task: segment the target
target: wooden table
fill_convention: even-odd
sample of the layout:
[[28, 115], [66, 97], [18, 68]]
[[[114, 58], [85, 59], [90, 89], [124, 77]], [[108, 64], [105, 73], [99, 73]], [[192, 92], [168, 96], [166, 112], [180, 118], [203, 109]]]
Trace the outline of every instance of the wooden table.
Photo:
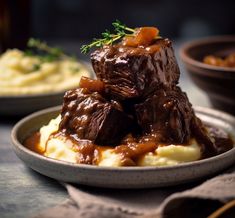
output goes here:
[[[11, 146], [10, 132], [13, 126], [20, 118], [7, 118], [0, 115], [0, 218], [24, 217], [28, 217], [29, 215], [62, 202], [68, 197], [66, 190], [55, 181], [39, 174], [30, 169], [21, 162], [16, 156]], [[186, 74], [180, 61], [178, 61], [180, 65], [181, 75], [180, 84], [183, 90], [186, 91], [190, 100], [193, 105], [208, 106], [210, 105], [204, 93], [199, 90], [190, 80]], [[176, 46], [176, 54], [178, 54], [177, 50]], [[181, 45], [179, 43], [175, 45]], [[177, 58], [179, 60], [178, 55]]]

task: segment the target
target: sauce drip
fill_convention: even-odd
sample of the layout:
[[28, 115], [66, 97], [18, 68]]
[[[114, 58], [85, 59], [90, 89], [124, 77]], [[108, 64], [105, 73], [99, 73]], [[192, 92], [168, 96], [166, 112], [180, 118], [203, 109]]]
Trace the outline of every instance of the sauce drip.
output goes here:
[[23, 144], [24, 144], [24, 146], [32, 151], [33, 151], [40, 154], [44, 154], [45, 150], [40, 147], [40, 133], [38, 132], [36, 132], [34, 133], [25, 140]]

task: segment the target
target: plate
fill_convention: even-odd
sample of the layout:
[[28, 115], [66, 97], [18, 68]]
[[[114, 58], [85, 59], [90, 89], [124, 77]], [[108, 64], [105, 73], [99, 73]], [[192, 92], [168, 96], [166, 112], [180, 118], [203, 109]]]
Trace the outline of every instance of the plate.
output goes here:
[[[15, 95], [1, 96], [0, 94], [0, 100], [1, 104], [0, 109], [0, 115], [12, 116], [12, 115], [16, 116], [20, 115], [24, 115], [43, 109], [54, 106], [59, 105], [63, 102], [63, 98], [65, 91], [58, 91], [60, 92], [56, 92], [41, 94], [35, 94], [23, 95], [13, 96]], [[90, 73], [90, 77], [93, 78], [94, 76], [91, 66], [88, 62], [82, 61], [80, 61], [88, 71]]]
[[0, 113], [1, 115], [12, 116], [20, 116], [32, 113], [32, 112], [46, 108], [54, 106], [59, 105], [62, 103], [65, 91], [61, 91], [61, 92], [50, 93], [46, 94], [35, 94], [29, 95], [9, 96], [0, 96], [0, 100], [1, 104], [0, 109]]
[[[222, 154], [209, 158], [193, 162], [180, 164], [175, 166], [155, 167], [104, 167], [80, 164], [76, 164], [62, 161], [46, 157], [31, 151], [22, 145], [23, 141], [34, 132], [38, 130], [41, 126], [47, 124], [49, 120], [56, 117], [60, 111], [60, 107], [53, 107], [32, 114], [18, 122], [14, 127], [11, 134], [14, 150], [17, 156], [29, 167], [42, 174], [60, 181], [82, 184], [92, 186], [110, 188], [145, 188], [169, 186], [190, 182], [214, 175], [220, 172], [235, 162], [235, 148], [232, 149]], [[235, 117], [225, 113], [212, 109], [200, 107], [195, 107], [195, 111], [198, 117], [202, 119], [205, 123], [219, 127], [230, 133], [234, 139], [235, 127]]]

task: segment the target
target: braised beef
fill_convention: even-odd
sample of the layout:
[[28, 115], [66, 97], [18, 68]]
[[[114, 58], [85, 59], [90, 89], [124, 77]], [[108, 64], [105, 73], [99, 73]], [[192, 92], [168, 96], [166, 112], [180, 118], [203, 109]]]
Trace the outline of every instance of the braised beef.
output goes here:
[[[76, 163], [98, 165], [102, 157], [101, 152], [110, 149], [121, 157], [121, 166], [133, 166], [138, 165], [138, 160], [149, 152], [155, 152], [158, 146], [173, 144], [182, 144], [186, 146], [196, 142], [200, 145], [202, 159], [225, 152], [233, 148], [233, 141], [226, 132], [218, 128], [205, 126], [195, 114], [186, 94], [177, 86], [180, 74], [171, 43], [168, 39], [162, 39], [157, 28], [149, 27], [136, 28], [135, 33], [124, 37], [121, 42], [115, 45], [106, 45], [91, 54], [91, 59], [93, 67], [98, 79], [93, 79], [82, 77], [78, 88], [65, 93], [61, 114], [61, 120], [58, 131], [50, 135], [50, 137], [66, 136], [73, 141], [72, 150], [77, 152]], [[35, 145], [40, 146], [40, 132], [33, 135], [24, 142], [27, 147], [39, 153], [45, 154], [40, 148], [35, 149]]]
[[201, 147], [202, 157], [203, 158], [204, 158], [216, 155], [217, 153], [216, 145], [215, 144], [210, 137], [210, 135], [205, 126], [200, 119], [195, 116], [192, 121], [191, 130], [192, 128], [193, 135], [198, 143], [199, 143]]
[[213, 142], [214, 140], [215, 147], [217, 154], [220, 154], [225, 152], [233, 148], [233, 141], [227, 133], [222, 129], [210, 126], [208, 126], [207, 129], [208, 129], [208, 133]]
[[[88, 140], [87, 145], [80, 148], [84, 150], [79, 158], [79, 162], [91, 164], [97, 158], [94, 154], [96, 150], [93, 144], [102, 145], [119, 145], [116, 150], [118, 149], [134, 155], [135, 157], [137, 145], [143, 150], [142, 146], [152, 145], [156, 146], [160, 143], [171, 144], [189, 144], [193, 138], [201, 145], [203, 157], [209, 157], [226, 151], [232, 148], [233, 144], [232, 140], [224, 133], [214, 129], [207, 129], [201, 121], [197, 118], [185, 93], [177, 86], [180, 72], [176, 61], [171, 43], [168, 39], [158, 39], [150, 45], [144, 46], [127, 46], [124, 42], [114, 45], [104, 46], [92, 53], [91, 58], [94, 70], [99, 80], [94, 80], [83, 77], [80, 84], [80, 88], [66, 92], [61, 114], [62, 118], [60, 125], [60, 131], [65, 133], [77, 141]], [[133, 165], [133, 158], [127, 158], [128, 165]]]
[[178, 83], [180, 72], [176, 61], [171, 43], [168, 39], [162, 39], [157, 41], [149, 47], [128, 47], [120, 44], [109, 46], [105, 46], [102, 48], [97, 50], [91, 54], [91, 59], [94, 70], [98, 78], [104, 82], [109, 93], [113, 97], [121, 100], [126, 99], [144, 97], [163, 86], [166, 87], [172, 87]]
[[160, 142], [169, 143], [187, 143], [191, 137], [191, 121], [194, 115], [192, 108], [185, 93], [181, 91], [180, 87], [174, 87], [174, 89], [161, 89], [157, 91], [151, 96], [147, 98], [144, 102], [136, 105], [136, 112], [139, 125], [141, 126], [145, 134], [152, 134], [156, 137], [156, 141]]
[[75, 139], [86, 139], [90, 140], [96, 144], [105, 145], [111, 145], [119, 143], [122, 138], [129, 132], [131, 131], [132, 119], [126, 115], [123, 111], [121, 111], [119, 106], [113, 102], [109, 102], [97, 92], [91, 92], [84, 88], [79, 88], [73, 90], [67, 91], [65, 95], [61, 114], [62, 118], [61, 122], [59, 127], [61, 131], [66, 133]]

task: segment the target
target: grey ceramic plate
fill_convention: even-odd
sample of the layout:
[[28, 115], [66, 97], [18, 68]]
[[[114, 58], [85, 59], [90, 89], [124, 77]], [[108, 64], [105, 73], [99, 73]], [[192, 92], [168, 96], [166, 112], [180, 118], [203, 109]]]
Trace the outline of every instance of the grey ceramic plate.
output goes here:
[[25, 95], [17, 96], [0, 96], [0, 100], [1, 104], [0, 109], [0, 114], [3, 115], [12, 116], [12, 115], [16, 116], [21, 115], [25, 115], [31, 113], [35, 111], [54, 106], [59, 105], [62, 103], [65, 91], [61, 92], [44, 94]]
[[[6, 116], [13, 115], [24, 115], [46, 108], [58, 105], [61, 105], [65, 91], [61, 91], [59, 92], [58, 92], [42, 94], [22, 95], [14, 96], [8, 95], [10, 96], [1, 96], [0, 94], [0, 100], [1, 104], [0, 109], [0, 115], [8, 115]], [[94, 75], [91, 66], [88, 62], [80, 61], [86, 68], [90, 73], [90, 75], [93, 79]]]
[[[234, 163], [235, 163], [235, 148], [223, 154], [210, 158], [189, 163], [181, 164], [176, 166], [164, 167], [102, 167], [69, 163], [45, 157], [29, 150], [22, 145], [22, 142], [32, 133], [39, 129], [43, 125], [47, 124], [49, 120], [57, 116], [60, 109], [58, 106], [37, 112], [23, 119], [16, 124], [12, 131], [12, 136], [13, 147], [18, 157], [28, 166], [38, 172], [49, 177], [62, 181], [101, 187], [118, 188], [144, 188], [157, 187], [181, 184], [193, 181], [216, 174]], [[235, 118], [225, 113], [211, 109], [199, 107], [196, 107], [195, 110], [197, 115], [206, 123], [222, 128], [228, 132], [234, 137], [235, 129]]]

